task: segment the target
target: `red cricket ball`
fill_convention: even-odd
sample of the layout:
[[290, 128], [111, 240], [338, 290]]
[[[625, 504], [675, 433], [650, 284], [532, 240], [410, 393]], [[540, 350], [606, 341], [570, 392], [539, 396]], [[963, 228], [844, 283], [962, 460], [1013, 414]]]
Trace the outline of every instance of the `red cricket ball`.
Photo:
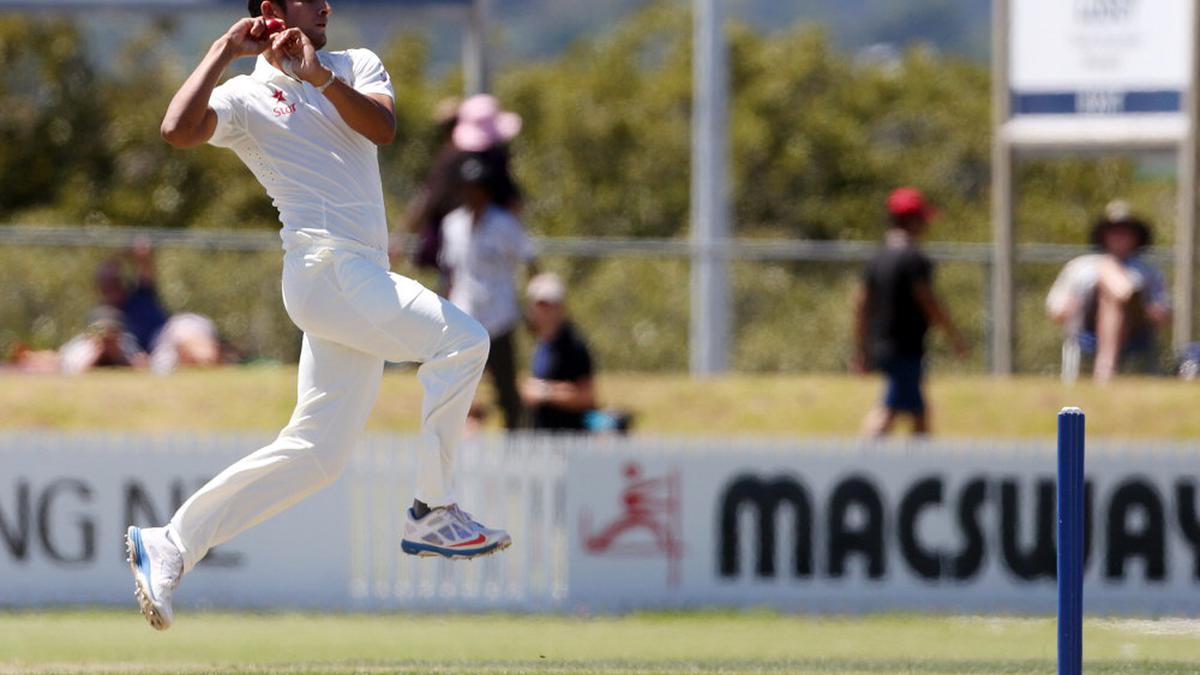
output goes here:
[[286, 27], [285, 23], [281, 20], [276, 18], [269, 18], [265, 20], [265, 26], [268, 36], [284, 31]]

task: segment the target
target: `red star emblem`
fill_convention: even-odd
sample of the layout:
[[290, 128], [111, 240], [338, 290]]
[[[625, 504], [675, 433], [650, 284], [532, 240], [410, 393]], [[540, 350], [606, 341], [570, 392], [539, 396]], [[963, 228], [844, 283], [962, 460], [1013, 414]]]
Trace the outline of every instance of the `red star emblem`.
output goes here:
[[275, 100], [282, 103], [286, 102], [285, 94], [280, 90], [275, 90], [272, 95]]

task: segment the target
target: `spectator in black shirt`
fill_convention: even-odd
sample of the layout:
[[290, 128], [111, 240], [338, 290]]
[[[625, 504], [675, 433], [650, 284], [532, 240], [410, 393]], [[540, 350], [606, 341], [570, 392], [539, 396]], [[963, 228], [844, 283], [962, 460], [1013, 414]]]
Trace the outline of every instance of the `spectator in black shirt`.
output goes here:
[[586, 345], [566, 317], [564, 304], [565, 287], [559, 276], [544, 272], [534, 277], [528, 284], [527, 294], [530, 304], [528, 312], [529, 323], [537, 341], [532, 362], [532, 376], [527, 378], [522, 389], [522, 397], [531, 415], [532, 427], [539, 430], [582, 432], [586, 430], [585, 414], [596, 406], [592, 360]]
[[968, 346], [933, 291], [933, 262], [918, 248], [918, 241], [925, 233], [935, 212], [920, 192], [911, 188], [898, 188], [887, 199], [890, 226], [886, 234], [884, 247], [867, 265], [855, 301], [856, 350], [852, 366], [857, 373], [877, 368], [885, 375], [887, 387], [883, 401], [868, 414], [863, 427], [867, 435], [880, 436], [890, 431], [899, 414], [913, 416], [914, 433], [924, 435], [930, 432], [928, 409], [922, 389], [924, 372], [925, 336], [930, 325], [941, 325], [961, 357], [967, 354]]

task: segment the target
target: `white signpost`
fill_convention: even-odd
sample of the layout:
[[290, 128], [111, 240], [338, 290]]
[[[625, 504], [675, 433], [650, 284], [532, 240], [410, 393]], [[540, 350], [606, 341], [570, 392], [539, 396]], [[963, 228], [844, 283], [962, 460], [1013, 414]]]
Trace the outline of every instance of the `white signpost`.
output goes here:
[[993, 162], [993, 223], [994, 227], [992, 364], [995, 373], [1010, 373], [1013, 368], [1013, 161], [1022, 152], [1049, 152], [1171, 150], [1178, 152], [1179, 209], [1176, 236], [1174, 345], [1178, 348], [1192, 339], [1196, 198], [1196, 99], [1198, 14], [1194, 0], [995, 0], [993, 22], [995, 132]]

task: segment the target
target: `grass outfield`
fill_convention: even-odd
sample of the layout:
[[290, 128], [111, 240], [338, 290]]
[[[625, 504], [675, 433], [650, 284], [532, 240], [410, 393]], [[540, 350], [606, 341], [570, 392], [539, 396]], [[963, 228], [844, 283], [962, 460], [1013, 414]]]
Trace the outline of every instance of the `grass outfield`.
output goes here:
[[[884, 615], [855, 618], [792, 617], [766, 613], [724, 613], [644, 614], [613, 618], [534, 617], [505, 615], [455, 616], [192, 613], [180, 616], [175, 627], [162, 635], [150, 630], [132, 607], [126, 611], [0, 613], [0, 672], [318, 672], [322, 673], [395, 672], [547, 673], [562, 672], [644, 673], [705, 672], [866, 673], [1054, 673], [1055, 627], [1052, 619], [1029, 619]], [[1085, 628], [1085, 670], [1089, 673], [1195, 673], [1200, 666], [1200, 625], [1193, 621], [1092, 621]]]
[[[79, 377], [0, 375], [0, 429], [50, 428], [59, 429], [274, 431], [287, 422], [295, 399], [295, 366], [279, 366], [182, 373], [165, 378], [126, 372], [101, 372]], [[601, 376], [599, 387], [604, 402], [636, 411], [639, 432], [677, 434], [735, 434], [856, 435], [864, 412], [879, 396], [880, 384], [876, 379], [845, 376], [736, 376], [698, 382], [682, 375], [616, 375]], [[1019, 438], [1053, 436], [1056, 412], [1062, 405], [1081, 405], [1088, 413], [1089, 433], [1094, 437], [1194, 439], [1200, 437], [1200, 415], [1194, 414], [1200, 398], [1200, 385], [1172, 379], [1123, 379], [1105, 388], [1082, 384], [1067, 388], [1051, 377], [996, 379], [985, 376], [934, 377], [930, 389], [936, 432], [945, 436]], [[418, 423], [420, 389], [412, 373], [389, 371], [370, 426], [377, 430], [413, 431]]]

